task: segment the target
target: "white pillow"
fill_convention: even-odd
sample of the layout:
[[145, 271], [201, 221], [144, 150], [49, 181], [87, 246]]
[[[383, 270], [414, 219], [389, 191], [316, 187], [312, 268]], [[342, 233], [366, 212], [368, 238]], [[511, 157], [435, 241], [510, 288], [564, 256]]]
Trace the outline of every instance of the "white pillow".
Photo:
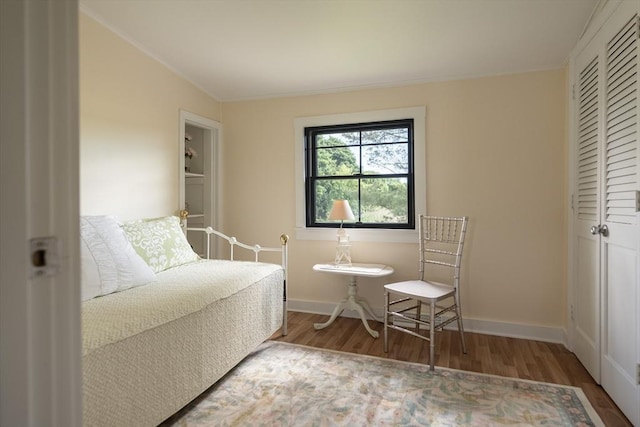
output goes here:
[[136, 252], [127, 239], [123, 230], [115, 218], [110, 216], [83, 216], [80, 222], [81, 246], [81, 268], [82, 300], [85, 301], [92, 298], [146, 284], [154, 280], [155, 276], [153, 271]]

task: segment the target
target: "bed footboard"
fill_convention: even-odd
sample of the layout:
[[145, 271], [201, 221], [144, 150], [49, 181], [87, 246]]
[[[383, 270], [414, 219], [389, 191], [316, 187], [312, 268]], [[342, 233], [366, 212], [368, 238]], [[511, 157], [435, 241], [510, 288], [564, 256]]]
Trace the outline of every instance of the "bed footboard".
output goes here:
[[284, 336], [288, 334], [287, 321], [287, 298], [288, 244], [289, 237], [285, 233], [280, 236], [281, 247], [263, 247], [257, 244], [252, 246], [238, 241], [235, 237], [231, 237], [210, 227], [200, 228], [195, 228], [187, 227], [186, 222], [188, 214], [181, 212], [181, 224], [184, 231], [197, 232], [201, 232], [206, 234], [206, 255], [207, 259], [211, 258], [212, 239], [217, 237], [227, 241], [230, 246], [230, 260], [234, 260], [234, 251], [236, 247], [246, 250], [254, 252], [254, 261], [259, 263], [259, 257], [261, 252], [281, 252], [281, 265], [284, 271], [283, 292], [283, 308], [282, 335]]

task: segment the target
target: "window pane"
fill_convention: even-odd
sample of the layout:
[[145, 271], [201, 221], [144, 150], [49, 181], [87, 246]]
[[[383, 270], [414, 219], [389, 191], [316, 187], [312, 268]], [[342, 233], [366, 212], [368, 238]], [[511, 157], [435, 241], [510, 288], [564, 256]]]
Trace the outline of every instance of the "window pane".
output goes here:
[[350, 145], [359, 144], [360, 132], [340, 132], [338, 133], [318, 134], [316, 138], [316, 143], [317, 147], [329, 147]]
[[361, 212], [361, 221], [367, 223], [408, 223], [408, 201], [407, 178], [369, 178], [361, 180], [361, 199], [362, 203]]
[[362, 150], [363, 174], [391, 174], [408, 173], [409, 170], [408, 143], [404, 144], [390, 144], [363, 146]]
[[357, 216], [358, 179], [326, 179], [316, 181], [315, 188], [315, 221], [318, 223], [334, 223], [328, 219], [334, 200], [339, 199], [344, 199], [348, 200], [353, 212]]
[[408, 128], [394, 128], [390, 129], [384, 129], [368, 131], [362, 131], [362, 144], [375, 144], [384, 143], [407, 142], [409, 137]]
[[346, 147], [345, 146], [330, 148], [323, 148], [316, 150], [317, 156], [317, 169], [316, 176], [322, 177], [325, 176], [339, 176], [352, 175], [360, 173], [359, 154], [359, 147]]

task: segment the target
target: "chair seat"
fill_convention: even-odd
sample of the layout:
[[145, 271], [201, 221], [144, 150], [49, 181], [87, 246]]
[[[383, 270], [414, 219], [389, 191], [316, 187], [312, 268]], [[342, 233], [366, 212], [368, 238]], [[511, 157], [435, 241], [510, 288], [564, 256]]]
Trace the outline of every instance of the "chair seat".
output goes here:
[[383, 286], [387, 291], [406, 296], [423, 300], [438, 300], [453, 295], [455, 291], [454, 287], [448, 285], [435, 282], [431, 282], [418, 280], [411, 280], [409, 281], [398, 282], [385, 285]]

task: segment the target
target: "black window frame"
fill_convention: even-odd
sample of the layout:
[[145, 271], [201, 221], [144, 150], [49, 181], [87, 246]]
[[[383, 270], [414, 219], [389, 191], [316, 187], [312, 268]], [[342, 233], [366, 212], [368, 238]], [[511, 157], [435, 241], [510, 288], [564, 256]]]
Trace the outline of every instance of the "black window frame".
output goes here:
[[[341, 223], [325, 222], [316, 222], [316, 195], [314, 190], [316, 182], [320, 180], [333, 179], [358, 180], [358, 209], [354, 209], [355, 221], [343, 223], [343, 228], [370, 229], [415, 229], [415, 166], [414, 155], [415, 149], [414, 118], [405, 119], [308, 127], [304, 127], [305, 155], [305, 198], [306, 228], [338, 228]], [[408, 132], [408, 167], [406, 173], [373, 174], [362, 174], [362, 169], [358, 174], [348, 175], [317, 176], [317, 135], [328, 134], [342, 132], [346, 133], [388, 129], [406, 128]], [[366, 223], [360, 222], [360, 186], [362, 178], [366, 179], [387, 178], [407, 178], [407, 223]], [[355, 145], [361, 148], [370, 144], [362, 144], [362, 137], [360, 143]]]

